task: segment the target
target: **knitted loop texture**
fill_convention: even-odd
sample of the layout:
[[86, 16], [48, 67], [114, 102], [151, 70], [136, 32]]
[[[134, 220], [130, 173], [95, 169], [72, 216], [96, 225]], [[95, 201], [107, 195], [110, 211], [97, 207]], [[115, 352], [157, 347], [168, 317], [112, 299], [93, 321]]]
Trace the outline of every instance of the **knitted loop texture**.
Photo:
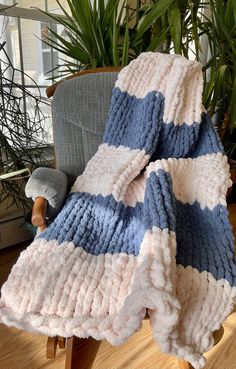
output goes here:
[[62, 210], [50, 226], [36, 238], [33, 242], [20, 256], [2, 290], [0, 305], [0, 320], [7, 325], [46, 335], [93, 337], [99, 340], [105, 339], [114, 345], [122, 344], [136, 331], [140, 329], [143, 317], [148, 310], [155, 340], [163, 351], [183, 358], [199, 369], [206, 363], [202, 354], [213, 346], [213, 332], [233, 309], [236, 293], [236, 266], [234, 260], [234, 244], [225, 201], [227, 189], [231, 184], [226, 156], [210, 119], [202, 105], [202, 89], [203, 83], [201, 65], [188, 60], [181, 56], [148, 52], [142, 54], [120, 72], [113, 91], [107, 126], [102, 144], [87, 165], [82, 175], [77, 178]]

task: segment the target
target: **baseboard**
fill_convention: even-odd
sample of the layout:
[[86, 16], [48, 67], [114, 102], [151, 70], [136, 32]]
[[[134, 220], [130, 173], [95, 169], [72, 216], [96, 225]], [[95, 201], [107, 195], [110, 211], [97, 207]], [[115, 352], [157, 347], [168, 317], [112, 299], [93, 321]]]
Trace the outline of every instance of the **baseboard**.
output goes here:
[[18, 216], [17, 218], [5, 220], [0, 222], [0, 249], [1, 249], [32, 239], [32, 233], [25, 228], [23, 227], [24, 221], [24, 217], [22, 216]]

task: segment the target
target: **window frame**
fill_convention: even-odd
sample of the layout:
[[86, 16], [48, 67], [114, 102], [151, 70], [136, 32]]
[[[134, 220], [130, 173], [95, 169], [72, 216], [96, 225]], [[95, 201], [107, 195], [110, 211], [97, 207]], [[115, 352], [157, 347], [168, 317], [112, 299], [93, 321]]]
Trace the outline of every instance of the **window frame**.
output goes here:
[[[2, 4], [0, 0], [0, 16], [14, 17], [16, 20], [18, 36], [19, 54], [20, 64], [20, 68], [23, 73], [21, 75], [21, 83], [23, 87], [37, 90], [38, 88], [42, 89], [46, 89], [48, 86], [48, 84], [41, 83], [36, 86], [27, 82], [24, 78], [24, 74], [23, 74], [25, 70], [24, 65], [24, 56], [22, 42], [22, 38], [21, 21], [25, 19], [36, 21], [39, 25], [43, 22], [49, 23], [60, 24], [60, 23], [52, 19], [48, 16], [39, 10], [35, 8], [24, 8], [17, 5], [16, 0], [13, 0], [13, 4], [11, 5]], [[27, 108], [26, 99], [23, 93], [23, 101], [24, 111], [27, 112]], [[53, 49], [51, 46], [49, 51], [51, 55], [51, 60], [53, 63]], [[48, 7], [48, 0], [44, 0], [45, 8], [47, 11]], [[41, 63], [42, 61], [43, 55], [41, 54], [39, 59]], [[39, 69], [43, 68], [43, 64], [38, 66]], [[48, 143], [47, 146], [52, 146], [54, 143]], [[52, 77], [54, 77], [54, 73], [52, 71]], [[37, 50], [40, 52], [43, 49], [40, 47], [41, 50]], [[42, 146], [45, 146], [45, 143], [42, 143]], [[58, 17], [62, 15], [57, 14]]]

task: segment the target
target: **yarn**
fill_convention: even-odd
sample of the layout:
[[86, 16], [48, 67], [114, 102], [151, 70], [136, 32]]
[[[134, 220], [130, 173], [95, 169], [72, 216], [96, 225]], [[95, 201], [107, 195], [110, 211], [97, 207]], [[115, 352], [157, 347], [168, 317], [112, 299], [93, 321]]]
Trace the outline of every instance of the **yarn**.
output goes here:
[[58, 335], [63, 336], [93, 337], [100, 340], [105, 339], [115, 346], [121, 344], [140, 328], [147, 309], [155, 340], [163, 351], [180, 357], [188, 361], [197, 369], [201, 369], [206, 362], [202, 354], [213, 346], [213, 333], [232, 310], [236, 294], [236, 267], [234, 259], [234, 243], [226, 205], [226, 191], [231, 184], [228, 163], [218, 136], [214, 129], [210, 118], [202, 106], [202, 89], [203, 83], [201, 65], [181, 56], [148, 52], [142, 54], [120, 72], [112, 94], [111, 106], [103, 142], [80, 176], [76, 180], [61, 211], [56, 218], [19, 257], [2, 289], [0, 303], [0, 321], [7, 325], [50, 336]]

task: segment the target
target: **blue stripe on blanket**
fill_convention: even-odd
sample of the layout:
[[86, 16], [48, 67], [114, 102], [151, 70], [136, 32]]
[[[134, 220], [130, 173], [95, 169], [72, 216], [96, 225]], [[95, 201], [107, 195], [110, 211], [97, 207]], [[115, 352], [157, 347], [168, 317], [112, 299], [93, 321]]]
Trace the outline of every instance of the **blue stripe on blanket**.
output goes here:
[[91, 195], [87, 193], [77, 193], [70, 195], [63, 209], [51, 225], [39, 236], [49, 240], [57, 239], [59, 243], [66, 241], [73, 242], [75, 246], [81, 246], [87, 252], [95, 255], [109, 253], [113, 254], [117, 252], [125, 252], [123, 253], [138, 255], [139, 251], [139, 247], [145, 233], [145, 229], [142, 218], [142, 203], [137, 203], [135, 207], [125, 207], [122, 202], [116, 202], [113, 196]]
[[134, 96], [130, 96], [127, 92], [121, 92], [119, 88], [115, 88], [113, 92], [112, 101], [112, 110], [110, 110], [108, 122], [103, 142], [117, 147], [121, 145], [134, 149], [144, 149], [149, 155], [153, 155], [152, 160], [174, 157], [174, 158], [195, 157], [209, 153], [214, 153], [222, 151], [222, 145], [219, 140], [218, 136], [214, 130], [213, 126], [208, 114], [203, 113], [202, 124], [196, 122], [190, 125], [185, 122], [181, 125], [168, 124], [163, 122], [164, 97], [161, 93], [153, 92], [148, 93], [145, 98], [138, 98]]
[[[145, 192], [144, 207], [145, 221], [147, 229], [151, 229], [154, 226], [165, 228], [175, 231], [177, 240], [177, 264], [181, 264], [185, 267], [189, 265], [195, 268], [200, 272], [205, 270], [210, 272], [217, 279], [226, 278], [231, 285], [236, 284], [236, 265], [234, 262], [234, 242], [232, 234], [232, 228], [228, 219], [228, 212], [226, 207], [220, 204], [215, 206], [213, 211], [206, 207], [201, 209], [199, 202], [195, 201], [193, 204], [183, 203], [175, 198], [173, 194], [170, 174], [162, 170], [158, 170], [157, 174], [154, 172], [150, 173]], [[215, 263], [211, 262], [212, 258], [217, 259]]]
[[[58, 239], [59, 244], [66, 241], [81, 247], [87, 252], [95, 255], [121, 252], [137, 256], [146, 230], [155, 226], [162, 229], [167, 228], [176, 230], [177, 240], [177, 263], [186, 266], [190, 265], [200, 271], [208, 271], [217, 279], [226, 278], [231, 285], [236, 285], [236, 280], [232, 276], [236, 276], [236, 268], [234, 262], [234, 245], [225, 207], [218, 204], [212, 211], [207, 208], [202, 210], [197, 202], [191, 205], [182, 203], [167, 196], [161, 199], [161, 192], [157, 187], [157, 194], [153, 193], [158, 207], [153, 208], [152, 195], [147, 199], [145, 207], [141, 203], [137, 203], [135, 207], [125, 207], [122, 202], [117, 203], [112, 196], [93, 196], [82, 193], [75, 193], [70, 196], [63, 210], [56, 219], [39, 237], [48, 240]], [[217, 270], [210, 261], [213, 256], [217, 259]], [[160, 180], [163, 190], [166, 178]], [[99, 215], [95, 209], [100, 209]], [[150, 211], [148, 216], [147, 207]], [[177, 221], [175, 225], [175, 214]]]
[[[217, 280], [223, 278], [227, 280], [232, 285], [236, 285], [236, 265], [234, 259], [234, 243], [231, 226], [228, 220], [228, 211], [223, 205], [217, 205], [212, 211], [207, 208], [202, 210], [197, 202], [192, 205], [188, 204], [184, 204], [176, 200], [177, 220], [177, 227], [176, 231], [177, 239], [177, 264], [181, 264], [185, 267], [189, 265], [195, 268], [200, 272], [205, 271], [209, 271]], [[215, 263], [211, 262], [215, 258]]]

